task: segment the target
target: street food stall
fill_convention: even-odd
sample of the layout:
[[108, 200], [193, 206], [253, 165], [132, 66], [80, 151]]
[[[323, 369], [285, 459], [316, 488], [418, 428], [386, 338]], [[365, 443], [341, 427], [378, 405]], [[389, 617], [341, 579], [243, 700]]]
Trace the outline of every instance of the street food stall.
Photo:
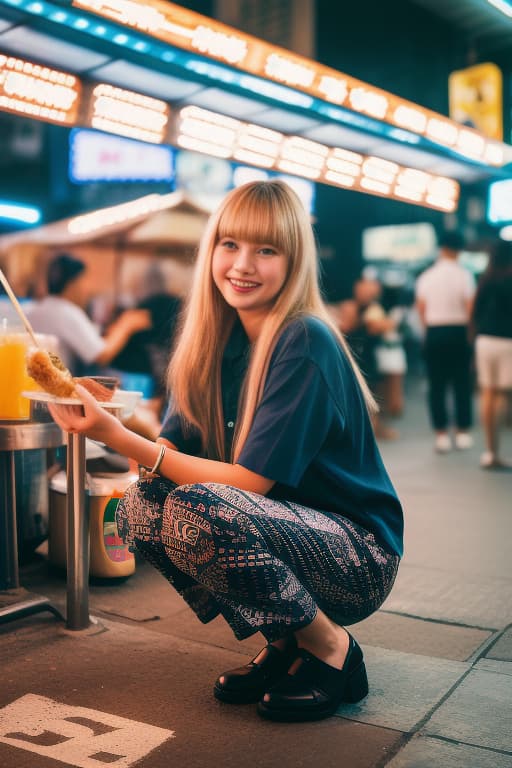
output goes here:
[[[210, 212], [192, 201], [181, 191], [162, 195], [152, 194], [126, 203], [97, 210], [32, 229], [0, 237], [0, 262], [18, 296], [40, 296], [45, 294], [45, 274], [47, 262], [58, 252], [67, 251], [78, 257], [87, 264], [92, 293], [110, 307], [133, 304], [142, 297], [142, 293], [151, 293], [151, 272], [158, 271], [158, 289], [181, 297], [186, 294], [191, 275], [197, 245]], [[98, 316], [99, 323], [108, 318]]]
[[[27, 231], [0, 238], [0, 263], [19, 297], [44, 294], [46, 263], [59, 251], [71, 252], [87, 263], [93, 294], [101, 298], [104, 310], [129, 302], [135, 303], [143, 290], [151, 291], [151, 271], [158, 271], [158, 288], [182, 297], [186, 294], [192, 271], [195, 251], [209, 212], [188, 199], [181, 191], [164, 195], [152, 195], [120, 205], [102, 209]], [[17, 518], [24, 514], [16, 494], [16, 485], [21, 488], [15, 464], [29, 452], [36, 453], [40, 466], [37, 477], [25, 475], [22, 484], [46, 481], [45, 452], [66, 442], [61, 432], [49, 418], [39, 423], [27, 400], [20, 397], [21, 390], [31, 388], [22, 358], [24, 344], [12, 344], [11, 333], [0, 347], [7, 366], [7, 355], [17, 353], [17, 367], [9, 363], [11, 376], [2, 383], [18, 389], [9, 396], [0, 415], [0, 470], [3, 499], [1, 525], [4, 530], [0, 577], [0, 622], [44, 610], [56, 611], [47, 598], [26, 593], [20, 588], [18, 576]], [[70, 629], [83, 629], [88, 623], [87, 583], [89, 568], [88, 546], [88, 506], [85, 495], [85, 439], [74, 436], [68, 443], [67, 466], [67, 486], [70, 490], [64, 503], [67, 510], [68, 592], [67, 622]], [[48, 494], [39, 487], [33, 499], [47, 499]], [[24, 407], [12, 410], [19, 403]]]

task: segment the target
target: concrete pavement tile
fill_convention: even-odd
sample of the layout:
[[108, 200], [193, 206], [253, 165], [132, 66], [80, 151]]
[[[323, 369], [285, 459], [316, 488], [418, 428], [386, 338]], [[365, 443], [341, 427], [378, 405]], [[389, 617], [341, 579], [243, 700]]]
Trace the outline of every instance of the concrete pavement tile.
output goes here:
[[400, 567], [395, 585], [390, 595], [383, 605], [384, 610], [426, 618], [463, 624], [475, 627], [501, 629], [508, 625], [512, 611], [512, 591], [510, 578], [502, 579], [467, 577], [461, 578], [461, 573], [436, 570], [432, 568], [410, 566], [405, 562]]
[[229, 626], [223, 618], [219, 616], [207, 624], [202, 624], [190, 608], [187, 607], [178, 613], [170, 617], [145, 625], [146, 629], [184, 639], [188, 639], [230, 650], [246, 656], [253, 656], [267, 643], [262, 635], [258, 633], [242, 641], [237, 640]]
[[476, 663], [474, 668], [479, 670], [491, 672], [512, 676], [512, 662], [503, 662], [496, 660], [485, 658], [481, 659]]
[[444, 737], [483, 747], [501, 750], [512, 753], [512, 686], [509, 676], [485, 671], [473, 670], [469, 674], [453, 692], [450, 696], [433, 714], [424, 729], [426, 734]]
[[486, 655], [486, 658], [494, 659], [504, 661], [512, 661], [512, 627], [507, 629], [493, 646], [489, 650]]
[[489, 631], [439, 623], [379, 611], [351, 629], [360, 643], [406, 652], [460, 661], [468, 659], [490, 635]]
[[[23, 620], [15, 631], [17, 651], [0, 661], [0, 710], [28, 694], [44, 697], [66, 705], [94, 709], [100, 723], [104, 713], [173, 731], [175, 736], [145, 756], [139, 764], [147, 768], [166, 768], [170, 766], [239, 768], [241, 761], [252, 755], [260, 768], [274, 768], [280, 764], [302, 768], [320, 765], [324, 768], [337, 768], [341, 765], [359, 768], [381, 765], [400, 745], [403, 736], [397, 731], [335, 717], [318, 723], [300, 724], [275, 724], [258, 718], [253, 705], [239, 707], [221, 704], [212, 695], [212, 683], [219, 672], [239, 662], [239, 654], [147, 631], [144, 627], [105, 621], [105, 632], [93, 636], [65, 635], [58, 623], [38, 617], [33, 623]], [[4, 768], [56, 768], [50, 753], [44, 756], [0, 743], [0, 765]], [[78, 731], [76, 726], [67, 722], [65, 734]], [[100, 735], [108, 742], [104, 728]]]
[[468, 665], [461, 662], [427, 657], [365, 646], [364, 652], [369, 681], [370, 692], [367, 698], [357, 704], [344, 706], [339, 712], [342, 716], [384, 727], [395, 728], [408, 733], [413, 729], [468, 669]]
[[444, 741], [432, 738], [419, 736], [414, 738], [387, 764], [387, 768], [512, 768], [512, 756], [463, 744]]
[[[126, 579], [91, 579], [89, 591], [90, 613], [101, 612], [130, 619], [140, 622], [152, 621], [160, 617], [168, 617], [181, 610], [186, 605], [180, 596], [157, 570], [137, 555], [136, 572]], [[49, 568], [45, 560], [38, 560], [21, 570], [20, 579], [24, 586], [47, 596], [58, 604], [63, 606], [66, 601], [66, 589], [65, 572]]]

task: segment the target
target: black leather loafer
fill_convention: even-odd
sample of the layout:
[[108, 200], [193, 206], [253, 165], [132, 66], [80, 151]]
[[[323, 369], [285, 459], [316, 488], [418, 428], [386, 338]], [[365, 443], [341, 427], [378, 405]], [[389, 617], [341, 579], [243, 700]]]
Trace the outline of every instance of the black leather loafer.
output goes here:
[[268, 719], [287, 722], [317, 720], [333, 715], [342, 702], [354, 703], [364, 698], [368, 692], [368, 684], [362, 651], [356, 641], [349, 634], [349, 650], [342, 669], [338, 670], [322, 661], [304, 649], [298, 649], [295, 663], [289, 673], [265, 693], [258, 705], [258, 713]]
[[296, 655], [298, 649], [293, 635], [285, 649], [281, 650], [270, 644], [264, 647], [252, 661], [245, 665], [225, 672], [217, 679], [214, 688], [214, 694], [217, 699], [225, 702], [238, 704], [256, 702], [262, 697], [265, 692], [279, 681], [286, 674]]

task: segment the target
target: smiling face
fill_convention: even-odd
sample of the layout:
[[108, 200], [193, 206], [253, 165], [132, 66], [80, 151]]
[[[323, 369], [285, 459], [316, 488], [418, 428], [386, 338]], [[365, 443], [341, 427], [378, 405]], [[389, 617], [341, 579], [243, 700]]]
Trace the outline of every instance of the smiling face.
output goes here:
[[245, 326], [247, 320], [253, 325], [259, 319], [263, 319], [273, 305], [283, 286], [286, 278], [288, 262], [287, 257], [271, 244], [256, 243], [225, 236], [219, 240], [213, 251], [212, 270], [213, 280], [227, 304], [236, 310]]

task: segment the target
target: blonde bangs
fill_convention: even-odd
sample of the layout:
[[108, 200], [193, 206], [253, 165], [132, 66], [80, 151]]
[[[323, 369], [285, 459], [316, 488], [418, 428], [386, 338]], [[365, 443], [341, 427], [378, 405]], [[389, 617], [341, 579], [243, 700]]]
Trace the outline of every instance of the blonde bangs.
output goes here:
[[290, 227], [290, 219], [294, 215], [292, 208], [288, 213], [292, 215], [283, 216], [283, 207], [290, 208], [287, 197], [277, 183], [271, 186], [263, 183], [233, 190], [219, 218], [217, 227], [216, 242], [226, 237], [230, 237], [235, 240], [272, 245], [280, 252], [290, 257], [294, 252], [297, 243], [296, 234], [296, 228]]

